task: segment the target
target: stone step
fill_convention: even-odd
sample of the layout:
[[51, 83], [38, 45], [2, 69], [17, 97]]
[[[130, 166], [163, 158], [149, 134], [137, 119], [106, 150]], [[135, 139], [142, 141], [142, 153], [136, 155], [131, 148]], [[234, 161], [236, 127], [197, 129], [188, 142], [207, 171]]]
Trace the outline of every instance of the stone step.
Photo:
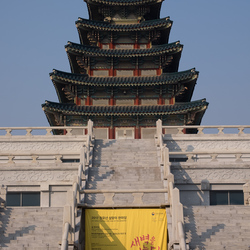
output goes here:
[[102, 187], [109, 187], [112, 189], [116, 188], [121, 189], [125, 187], [130, 188], [132, 188], [137, 187], [142, 189], [143, 188], [145, 189], [146, 187], [150, 189], [154, 189], [159, 188], [159, 189], [163, 187], [163, 183], [160, 181], [146, 181], [148, 182], [140, 181], [135, 182], [125, 181], [107, 181], [109, 182], [100, 181], [94, 182], [96, 181], [88, 181], [86, 185], [87, 189], [96, 189]]
[[249, 249], [250, 243], [250, 226], [248, 222], [250, 217], [246, 218], [245, 213], [247, 213], [250, 207], [238, 206], [208, 206], [204, 207], [200, 206], [194, 206], [192, 207], [184, 208], [185, 224], [184, 226], [187, 238], [190, 242], [190, 249]]
[[[165, 195], [161, 193], [147, 193], [142, 197], [142, 201], [144, 205], [157, 204], [161, 204], [165, 203]], [[115, 205], [125, 205], [132, 204], [134, 200], [134, 198], [132, 194], [125, 193], [123, 194], [117, 193], [119, 194], [115, 194], [113, 198], [113, 201]], [[104, 202], [105, 198], [104, 194], [88, 194], [85, 196], [85, 200], [84, 202], [90, 205], [102, 205]]]
[[0, 209], [0, 219], [3, 223], [0, 229], [0, 249], [21, 249], [19, 250], [28, 249], [28, 250], [35, 249], [39, 249], [38, 247], [42, 247], [40, 249], [60, 249], [58, 242], [61, 241], [62, 234], [63, 214], [63, 208], [31, 208], [27, 207], [19, 208], [20, 207], [14, 208]]
[[105, 172], [94, 171], [90, 171], [88, 176], [91, 178], [100, 179], [104, 181], [104, 182], [109, 180], [106, 179], [125, 179], [129, 180], [129, 181], [142, 179], [146, 181], [148, 180], [149, 182], [152, 178], [153, 180], [156, 178], [159, 180], [161, 177], [161, 175], [160, 171], [156, 172], [149, 171], [151, 172], [145, 171], [146, 172], [140, 171], [120, 171], [122, 172], [117, 171], [109, 172], [105, 171]]
[[[161, 172], [158, 163], [157, 151], [154, 140], [141, 140], [127, 139], [125, 140], [96, 140], [93, 152], [93, 162], [92, 167], [89, 172], [89, 178], [85, 188], [90, 189], [101, 189], [110, 190], [115, 189], [119, 190], [123, 189], [127, 190], [134, 189], [163, 189], [163, 183], [161, 179]], [[122, 205], [132, 203], [134, 198], [132, 194], [122, 193], [116, 193], [113, 198], [114, 203]], [[143, 198], [146, 203], [165, 203], [165, 194], [160, 194], [150, 193], [148, 194], [144, 194]], [[102, 204], [104, 200], [104, 194], [89, 194], [85, 196], [85, 202], [92, 204]]]

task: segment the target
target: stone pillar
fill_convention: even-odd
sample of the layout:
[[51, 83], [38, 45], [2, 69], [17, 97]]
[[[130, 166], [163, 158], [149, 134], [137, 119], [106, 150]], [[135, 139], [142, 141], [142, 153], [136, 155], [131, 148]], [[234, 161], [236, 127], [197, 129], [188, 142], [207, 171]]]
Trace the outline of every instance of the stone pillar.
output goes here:
[[6, 206], [6, 202], [7, 188], [6, 186], [2, 185], [0, 188], [0, 207], [5, 207]]
[[41, 201], [40, 206], [43, 207], [49, 207], [50, 205], [50, 199], [49, 184], [45, 183], [42, 183], [40, 188], [41, 194], [41, 199], [40, 197]]
[[205, 179], [201, 181], [201, 192], [200, 196], [201, 202], [200, 204], [205, 206], [209, 206], [210, 204], [210, 182], [206, 179]]
[[244, 200], [244, 205], [250, 205], [250, 184], [249, 182], [243, 185]]

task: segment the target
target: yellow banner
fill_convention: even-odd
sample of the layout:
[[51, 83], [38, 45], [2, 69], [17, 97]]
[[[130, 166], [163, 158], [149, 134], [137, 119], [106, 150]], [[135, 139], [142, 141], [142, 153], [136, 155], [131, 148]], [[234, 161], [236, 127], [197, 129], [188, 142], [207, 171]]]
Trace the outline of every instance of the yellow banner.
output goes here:
[[167, 222], [165, 209], [85, 209], [85, 250], [125, 250], [129, 249], [134, 250], [167, 250]]

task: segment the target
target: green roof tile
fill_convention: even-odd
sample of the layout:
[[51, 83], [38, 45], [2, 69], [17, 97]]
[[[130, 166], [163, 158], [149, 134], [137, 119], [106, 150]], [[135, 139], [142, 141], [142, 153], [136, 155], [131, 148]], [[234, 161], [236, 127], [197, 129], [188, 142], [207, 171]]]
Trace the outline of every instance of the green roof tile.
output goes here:
[[125, 116], [142, 115], [164, 115], [183, 114], [194, 111], [199, 112], [203, 111], [207, 108], [208, 104], [205, 98], [201, 100], [186, 103], [182, 103], [171, 105], [164, 105], [146, 106], [140, 105], [142, 106], [77, 106], [74, 104], [70, 104], [58, 103], [46, 101], [42, 106], [45, 112], [58, 112], [71, 115], [87, 115], [98, 116], [103, 115], [116, 116], [127, 115]]
[[169, 16], [167, 18], [144, 21], [140, 23], [132, 24], [127, 24], [123, 25], [119, 24], [111, 24], [108, 22], [91, 20], [80, 18], [76, 22], [77, 27], [81, 28], [81, 27], [89, 29], [105, 31], [115, 31], [119, 32], [126, 31], [146, 31], [159, 28], [170, 28], [173, 22], [169, 20]]
[[198, 73], [194, 68], [189, 70], [181, 72], [171, 73], [164, 73], [159, 76], [152, 76], [130, 77], [91, 77], [88, 75], [76, 74], [68, 73], [56, 70], [53, 71], [50, 75], [52, 80], [57, 81], [61, 81], [66, 82], [70, 84], [80, 85], [93, 86], [104, 86], [102, 87], [109, 86], [149, 86], [169, 84], [177, 84], [184, 81], [186, 82], [194, 80], [198, 78]]
[[118, 5], [122, 6], [129, 5], [140, 5], [149, 4], [160, 3], [164, 1], [162, 0], [84, 0], [88, 3], [102, 4], [109, 5]]
[[176, 42], [167, 44], [159, 45], [152, 46], [152, 48], [146, 49], [111, 49], [107, 50], [98, 48], [100, 47], [93, 46], [83, 45], [70, 42], [65, 46], [67, 52], [71, 54], [71, 53], [76, 54], [82, 54], [88, 56], [95, 56], [116, 57], [121, 57], [125, 58], [130, 57], [135, 57], [154, 56], [161, 55], [167, 53], [173, 54], [181, 51], [183, 47], [184, 46], [179, 43], [179, 41]]

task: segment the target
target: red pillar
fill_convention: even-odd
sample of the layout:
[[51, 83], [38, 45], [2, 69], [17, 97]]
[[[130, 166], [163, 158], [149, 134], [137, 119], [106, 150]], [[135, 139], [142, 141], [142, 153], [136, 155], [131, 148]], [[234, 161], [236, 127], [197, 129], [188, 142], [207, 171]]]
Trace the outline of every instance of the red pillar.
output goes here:
[[92, 104], [91, 101], [91, 100], [90, 96], [87, 96], [87, 98], [85, 102], [86, 107], [87, 106], [90, 106]]
[[137, 95], [135, 100], [134, 105], [140, 105], [140, 103], [139, 96]]
[[76, 102], [75, 100], [76, 104], [76, 105], [80, 106], [81, 104], [81, 99], [78, 97], [76, 97]]
[[113, 42], [109, 43], [109, 47], [110, 49], [114, 49], [114, 47], [115, 47], [113, 43], [111, 43]]
[[115, 104], [114, 97], [112, 96], [109, 100], [109, 104], [110, 106], [114, 106]]
[[115, 128], [111, 127], [109, 127], [109, 139], [115, 139]]
[[140, 127], [137, 127], [136, 125], [135, 130], [135, 139], [140, 139]]
[[157, 68], [157, 75], [161, 75], [162, 73], [162, 71], [160, 67], [158, 70]]

